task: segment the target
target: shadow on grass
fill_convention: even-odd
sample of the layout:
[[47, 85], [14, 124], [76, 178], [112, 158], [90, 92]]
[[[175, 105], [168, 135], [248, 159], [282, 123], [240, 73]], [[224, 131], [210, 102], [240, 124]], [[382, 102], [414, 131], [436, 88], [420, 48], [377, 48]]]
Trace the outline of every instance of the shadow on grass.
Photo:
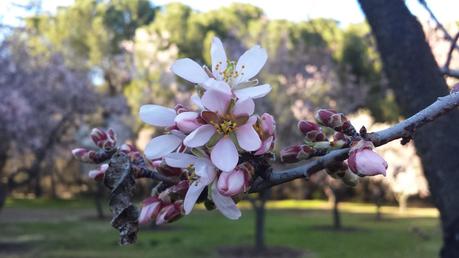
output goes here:
[[295, 249], [287, 247], [277, 246], [271, 246], [267, 247], [263, 250], [259, 251], [252, 246], [230, 246], [226, 247], [221, 247], [217, 249], [218, 255], [223, 258], [291, 258], [308, 257], [312, 257], [309, 253], [302, 250]]

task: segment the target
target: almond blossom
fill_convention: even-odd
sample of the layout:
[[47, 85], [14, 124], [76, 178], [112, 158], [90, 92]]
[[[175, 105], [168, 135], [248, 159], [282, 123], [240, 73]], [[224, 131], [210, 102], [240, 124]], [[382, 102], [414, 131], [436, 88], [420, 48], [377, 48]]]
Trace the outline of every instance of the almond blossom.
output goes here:
[[228, 94], [233, 94], [240, 99], [250, 98], [254, 99], [266, 96], [271, 90], [271, 86], [268, 84], [250, 87], [257, 84], [257, 81], [250, 81], [254, 76], [258, 74], [261, 69], [267, 61], [267, 54], [266, 50], [258, 45], [254, 46], [241, 55], [237, 62], [228, 60], [222, 43], [220, 39], [216, 37], [212, 40], [211, 51], [212, 69], [204, 68], [194, 61], [188, 58], [179, 59], [171, 67], [172, 72], [186, 80], [199, 85], [203, 88], [207, 90], [211, 89], [221, 91]]
[[177, 113], [174, 109], [156, 105], [144, 105], [140, 107], [139, 115], [141, 120], [146, 123], [157, 127], [174, 128], [178, 128], [170, 130], [170, 133], [153, 138], [147, 145], [145, 149], [145, 155], [150, 159], [155, 159], [163, 157], [163, 156], [176, 150], [182, 143], [186, 133], [188, 133], [200, 126], [197, 120], [199, 115], [195, 112], [183, 112], [177, 115]]
[[168, 166], [186, 169], [190, 172], [189, 179], [191, 181], [183, 203], [183, 208], [186, 216], [189, 214], [203, 191], [206, 187], [210, 187], [210, 196], [216, 207], [223, 215], [230, 219], [236, 220], [241, 216], [241, 212], [236, 206], [234, 200], [230, 197], [225, 196], [220, 193], [217, 188], [217, 170], [208, 157], [198, 157], [190, 154], [182, 153], [172, 153], [165, 156], [165, 160]]
[[202, 104], [207, 109], [201, 112], [201, 118], [208, 123], [199, 127], [186, 137], [183, 142], [187, 146], [191, 148], [200, 147], [208, 143], [211, 138], [216, 135], [218, 140], [211, 152], [211, 159], [213, 164], [219, 169], [226, 172], [231, 171], [238, 165], [239, 156], [235, 142], [244, 150], [249, 152], [258, 150], [261, 146], [261, 141], [259, 136], [253, 126], [257, 120], [257, 116], [251, 116], [254, 111], [254, 103], [252, 99], [248, 98], [235, 101], [231, 96], [220, 91], [212, 90], [207, 90], [202, 97]]

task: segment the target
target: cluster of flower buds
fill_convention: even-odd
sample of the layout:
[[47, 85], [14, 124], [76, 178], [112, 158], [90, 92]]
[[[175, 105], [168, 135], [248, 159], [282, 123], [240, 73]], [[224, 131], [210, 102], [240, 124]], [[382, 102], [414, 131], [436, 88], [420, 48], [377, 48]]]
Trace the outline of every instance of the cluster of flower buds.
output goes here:
[[98, 164], [110, 158], [115, 151], [117, 142], [116, 135], [112, 129], [108, 129], [107, 131], [97, 128], [94, 128], [91, 132], [90, 136], [95, 145], [101, 149], [98, 151], [91, 150], [84, 148], [76, 148], [72, 150], [72, 155], [81, 162], [88, 163]]
[[158, 225], [172, 222], [177, 220], [184, 215], [183, 200], [187, 191], [189, 187], [189, 184], [187, 180], [182, 180], [177, 184], [165, 189], [165, 190], [150, 197], [144, 200], [142, 206], [141, 211], [139, 217], [139, 223], [143, 224], [147, 224], [153, 221]]
[[106, 131], [103, 130], [98, 128], [94, 128], [91, 132], [90, 136], [92, 140], [98, 147], [106, 150], [110, 150], [116, 147], [117, 139], [116, 141], [116, 136], [113, 130], [109, 129]]
[[308, 121], [304, 120], [300, 120], [298, 123], [298, 127], [301, 133], [305, 136], [305, 140], [307, 141], [314, 142], [318, 142], [325, 141], [326, 137], [324, 133], [322, 132], [322, 128], [318, 125], [315, 123]]
[[373, 143], [369, 141], [362, 140], [353, 142], [351, 149], [349, 153], [348, 164], [350, 169], [355, 173], [360, 176], [372, 176], [381, 174], [385, 176], [388, 165], [386, 161], [379, 155], [373, 151], [374, 147]]
[[316, 121], [325, 126], [333, 129], [338, 132], [341, 132], [345, 134], [350, 136], [354, 136], [358, 134], [357, 133], [355, 129], [351, 123], [346, 117], [344, 114], [336, 112], [336, 111], [328, 109], [319, 109], [315, 114]]

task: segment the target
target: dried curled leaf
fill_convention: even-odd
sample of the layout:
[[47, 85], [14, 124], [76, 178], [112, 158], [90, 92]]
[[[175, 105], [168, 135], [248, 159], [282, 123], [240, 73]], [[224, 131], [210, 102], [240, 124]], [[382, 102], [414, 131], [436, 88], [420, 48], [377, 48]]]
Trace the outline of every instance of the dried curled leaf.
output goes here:
[[113, 218], [111, 223], [113, 227], [119, 230], [120, 234], [120, 244], [123, 245], [131, 244], [135, 242], [137, 237], [137, 233], [139, 229], [138, 220], [139, 213], [137, 208], [132, 203], [132, 198], [134, 194], [135, 186], [135, 178], [130, 171], [131, 167], [129, 157], [124, 152], [117, 152], [112, 157], [108, 168], [105, 174], [104, 183], [111, 191], [109, 205], [112, 212], [112, 216]]

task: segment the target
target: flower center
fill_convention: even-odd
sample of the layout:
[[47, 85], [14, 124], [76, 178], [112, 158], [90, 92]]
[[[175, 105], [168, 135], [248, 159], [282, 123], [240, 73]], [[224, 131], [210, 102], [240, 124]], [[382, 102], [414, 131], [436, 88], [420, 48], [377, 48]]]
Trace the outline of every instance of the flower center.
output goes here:
[[[238, 71], [235, 71], [236, 63], [237, 62], [227, 60], [227, 65], [226, 69], [222, 72], [221, 73], [225, 82], [229, 82], [233, 79], [235, 78], [239, 75]], [[218, 64], [216, 65], [218, 66]], [[218, 67], [216, 68], [218, 69]]]
[[191, 182], [194, 182], [198, 180], [199, 178], [200, 177], [196, 174], [194, 166], [191, 164], [185, 169], [189, 172], [186, 175], [188, 180]]
[[217, 124], [218, 123], [212, 123], [212, 124], [216, 129], [218, 133], [222, 134], [227, 135], [234, 131], [234, 130], [237, 126], [236, 122], [235, 122], [231, 120], [222, 120], [224, 121]]

